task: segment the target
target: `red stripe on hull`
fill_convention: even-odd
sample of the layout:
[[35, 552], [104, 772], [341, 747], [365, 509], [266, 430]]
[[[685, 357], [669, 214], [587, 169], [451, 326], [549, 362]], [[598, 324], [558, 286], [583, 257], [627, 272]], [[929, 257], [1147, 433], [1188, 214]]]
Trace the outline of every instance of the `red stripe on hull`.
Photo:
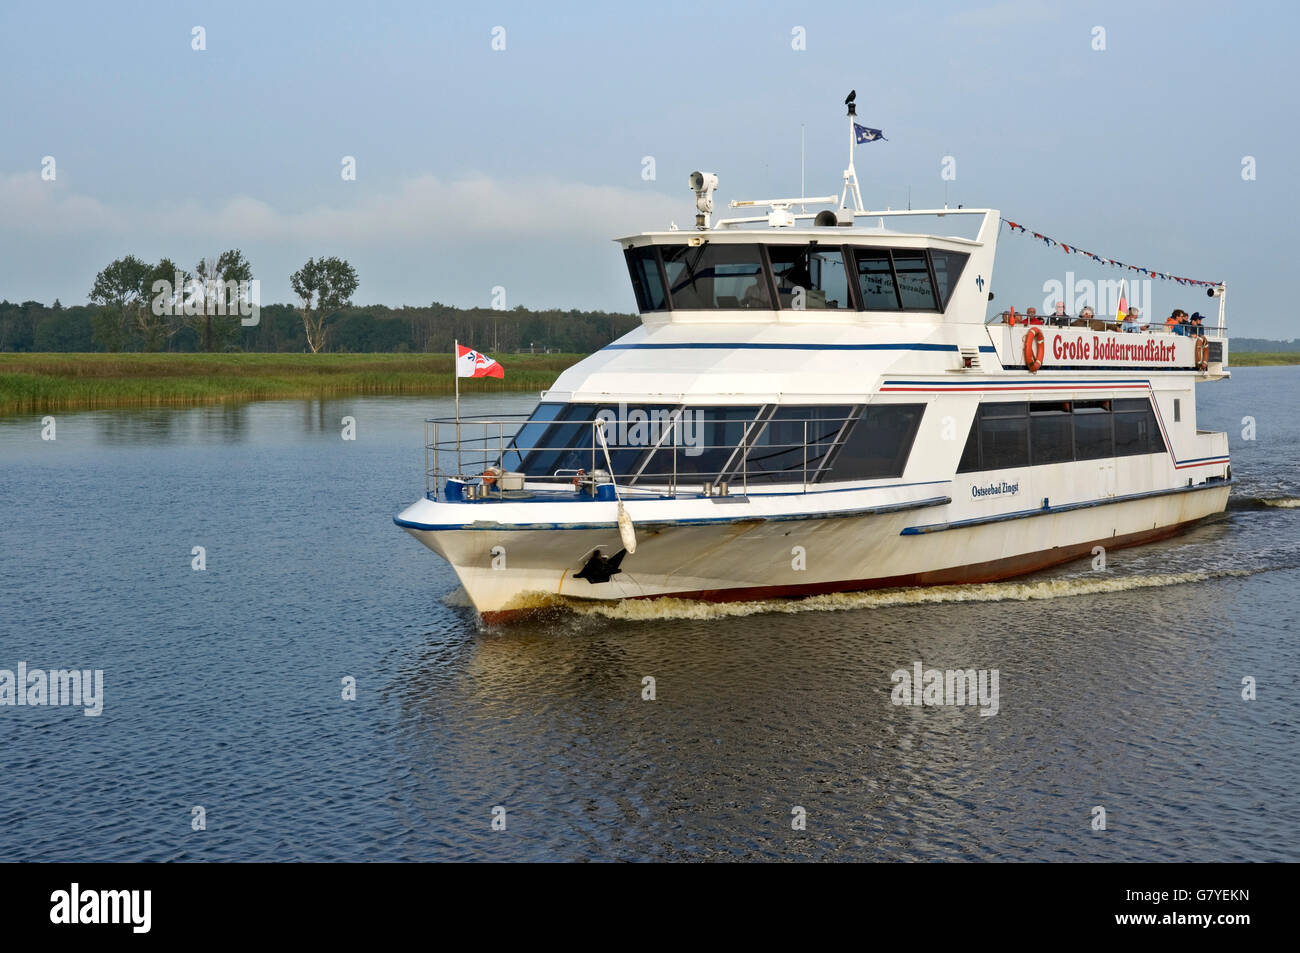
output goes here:
[[[1203, 518], [1129, 534], [947, 569], [868, 579], [792, 585], [766, 586], [675, 592], [628, 598], [646, 599], [673, 598], [711, 602], [741, 602], [889, 588], [907, 588], [996, 582], [1060, 565], [1091, 554], [1094, 547], [1102, 546], [1109, 550], [1155, 542], [1178, 535]], [[487, 624], [510, 623], [555, 610], [555, 606], [485, 612], [480, 615]]]

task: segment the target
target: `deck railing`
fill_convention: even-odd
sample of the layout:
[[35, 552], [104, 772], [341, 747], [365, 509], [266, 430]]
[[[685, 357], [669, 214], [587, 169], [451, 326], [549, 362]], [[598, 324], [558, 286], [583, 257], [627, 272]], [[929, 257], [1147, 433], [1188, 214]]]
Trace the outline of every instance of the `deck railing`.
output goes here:
[[[747, 493], [752, 482], [797, 484], [805, 491], [819, 480], [846, 436], [859, 408], [846, 415], [820, 416], [804, 420], [772, 420], [777, 408], [769, 406], [747, 421], [704, 417], [690, 433], [684, 421], [684, 413], [706, 412], [707, 408], [679, 410], [658, 424], [652, 440], [634, 443], [618, 443], [619, 426], [604, 425], [604, 436], [611, 462], [623, 458], [622, 468], [611, 474], [597, 429], [601, 421], [531, 421], [546, 430], [539, 434], [539, 446], [515, 447], [515, 439], [528, 420], [524, 415], [426, 419], [426, 493], [432, 498], [442, 497], [448, 479], [457, 479], [478, 487], [483, 498], [503, 499], [544, 490], [597, 494], [599, 486], [616, 481], [620, 492], [629, 496], [726, 495]], [[697, 437], [712, 426], [740, 430], [735, 443], [703, 443]], [[494, 469], [524, 473], [527, 491], [506, 490]], [[549, 472], [536, 472], [529, 460], [530, 453], [556, 455]], [[540, 441], [554, 427], [574, 434], [556, 447]], [[794, 441], [772, 442], [771, 426], [793, 429], [798, 436]]]
[[[1147, 326], [1140, 326], [1130, 331], [1126, 332], [1123, 323], [1117, 323], [1112, 320], [1094, 318], [1086, 321], [1080, 318], [1067, 318], [1064, 324], [1055, 323], [1053, 315], [1038, 315], [1044, 320], [1040, 327], [1072, 328], [1078, 330], [1105, 331], [1115, 333], [1136, 333], [1178, 335], [1192, 337], [1189, 325], [1182, 325], [1183, 331], [1177, 331], [1164, 325], [1164, 319], [1155, 319]], [[1216, 325], [1204, 324], [1199, 328], [1199, 336], [1216, 339], [1227, 339], [1229, 335], [1227, 326], [1221, 328]], [[990, 327], [1007, 326], [1004, 315], [996, 315], [986, 323]], [[1023, 327], [1027, 325], [1023, 314], [1018, 312], [1015, 327]]]

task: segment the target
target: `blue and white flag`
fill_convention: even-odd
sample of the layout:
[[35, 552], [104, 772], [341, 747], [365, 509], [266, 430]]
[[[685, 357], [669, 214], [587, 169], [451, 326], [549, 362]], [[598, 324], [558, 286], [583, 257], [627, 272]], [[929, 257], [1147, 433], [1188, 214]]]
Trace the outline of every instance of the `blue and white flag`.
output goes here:
[[859, 144], [880, 140], [888, 141], [883, 135], [882, 130], [863, 126], [855, 122], [854, 127], [856, 135], [856, 142]]

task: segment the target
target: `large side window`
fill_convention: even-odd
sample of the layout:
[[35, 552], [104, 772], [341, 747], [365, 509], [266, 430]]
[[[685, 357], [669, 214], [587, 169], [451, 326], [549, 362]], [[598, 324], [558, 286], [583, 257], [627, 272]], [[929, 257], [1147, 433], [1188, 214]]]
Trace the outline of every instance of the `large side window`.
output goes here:
[[667, 301], [659, 267], [658, 257], [654, 246], [646, 246], [639, 248], [631, 248], [626, 250], [625, 254], [639, 310], [643, 312], [663, 311], [667, 309]]
[[1074, 461], [1073, 418], [1068, 402], [1036, 402], [1030, 404], [1030, 434], [1031, 464], [1036, 465]]
[[934, 293], [925, 251], [896, 249], [892, 252], [902, 304], [904, 310], [923, 310], [932, 311], [939, 310]]
[[898, 311], [902, 307], [899, 299], [890, 257], [888, 250], [866, 249], [857, 249], [853, 252], [857, 268], [859, 286], [864, 309], [870, 311]]
[[931, 249], [930, 254], [941, 308], [946, 309], [953, 291], [957, 285], [969, 256], [963, 253], [935, 249]]
[[756, 406], [741, 407], [683, 407], [674, 431], [670, 432], [641, 468], [638, 482], [662, 482], [651, 478], [671, 475], [675, 471], [680, 481], [701, 481], [719, 478], [736, 453], [742, 438], [761, 409]]
[[[502, 459], [506, 469], [518, 469], [530, 475], [552, 475], [556, 472], [606, 467], [603, 451], [592, 452], [596, 445], [592, 422], [598, 419], [605, 420], [605, 434], [615, 475], [624, 477], [636, 471], [639, 460], [669, 432], [673, 408], [665, 406], [572, 403], [568, 404], [543, 404], [515, 438], [523, 454], [513, 448]], [[540, 437], [534, 435], [539, 428], [546, 428]]]
[[925, 409], [924, 404], [877, 404], [865, 406], [844, 439], [844, 443], [834, 457], [830, 468], [830, 480], [858, 480], [902, 477], [903, 473]]
[[[783, 406], [775, 410], [764, 427], [751, 440], [747, 455], [748, 480], [763, 482], [801, 482], [806, 478], [811, 482], [815, 480], [836, 443], [851, 412], [851, 406]], [[738, 480], [742, 463], [738, 457], [734, 464], [731, 480]]]
[[[638, 463], [645, 454], [673, 436], [672, 421], [674, 408], [665, 406], [615, 404], [597, 407], [594, 419], [604, 420], [604, 434], [615, 476], [625, 477], [638, 471]], [[597, 451], [596, 467], [604, 468], [603, 451]]]
[[1165, 446], [1149, 398], [1113, 400], [1115, 456], [1135, 455], [1164, 452]]
[[1113, 419], [1108, 401], [1086, 401], [1075, 403], [1073, 407], [1073, 422], [1075, 438], [1075, 459], [1080, 460], [1102, 459], [1114, 456], [1114, 446], [1112, 430]]
[[668, 280], [670, 306], [676, 310], [722, 309], [726, 310], [749, 309], [769, 310], [773, 308], [758, 246], [706, 243], [699, 246], [662, 246], [663, 263]]
[[1027, 433], [1025, 426], [1025, 403], [986, 403], [977, 409], [957, 471], [963, 473], [1029, 464], [1038, 465], [1107, 458], [1117, 456], [1166, 452], [1165, 444], [1149, 399], [1134, 399], [1073, 402], [1035, 402], [1028, 404]]
[[853, 308], [843, 256], [839, 248], [826, 248], [814, 244], [803, 246], [769, 246], [768, 250], [781, 308], [813, 310]]
[[1012, 403], [991, 403], [983, 405], [979, 418], [981, 454], [981, 468], [985, 470], [1027, 466], [1029, 462], [1027, 403], [1016, 402]]
[[569, 403], [562, 406], [543, 435], [525, 456], [519, 469], [530, 475], [552, 475], [558, 470], [575, 470], [592, 466], [590, 421], [594, 419], [595, 405], [589, 404]]
[[501, 466], [506, 470], [523, 471], [523, 464], [527, 454], [538, 446], [551, 423], [566, 405], [558, 402], [545, 402], [538, 405], [528, 420], [520, 429], [503, 455]]
[[958, 473], [972, 472], [981, 470], [979, 451], [979, 425], [980, 411], [977, 406], [964, 449], [957, 469]]

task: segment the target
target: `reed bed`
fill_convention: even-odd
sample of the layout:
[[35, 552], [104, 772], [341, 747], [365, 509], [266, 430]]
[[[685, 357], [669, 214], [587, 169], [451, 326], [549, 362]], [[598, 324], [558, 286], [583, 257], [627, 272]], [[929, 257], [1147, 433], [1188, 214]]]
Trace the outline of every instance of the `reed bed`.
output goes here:
[[1240, 352], [1229, 351], [1229, 366], [1255, 366], [1288, 365], [1300, 364], [1300, 351], [1284, 352]]
[[[355, 395], [442, 395], [454, 392], [451, 355], [416, 354], [180, 354], [0, 353], [0, 413], [148, 406], [183, 406], [217, 402]], [[540, 391], [550, 386], [561, 371], [580, 359], [581, 355], [522, 355], [499, 355], [507, 373], [504, 381], [491, 378], [462, 380], [462, 393]]]

